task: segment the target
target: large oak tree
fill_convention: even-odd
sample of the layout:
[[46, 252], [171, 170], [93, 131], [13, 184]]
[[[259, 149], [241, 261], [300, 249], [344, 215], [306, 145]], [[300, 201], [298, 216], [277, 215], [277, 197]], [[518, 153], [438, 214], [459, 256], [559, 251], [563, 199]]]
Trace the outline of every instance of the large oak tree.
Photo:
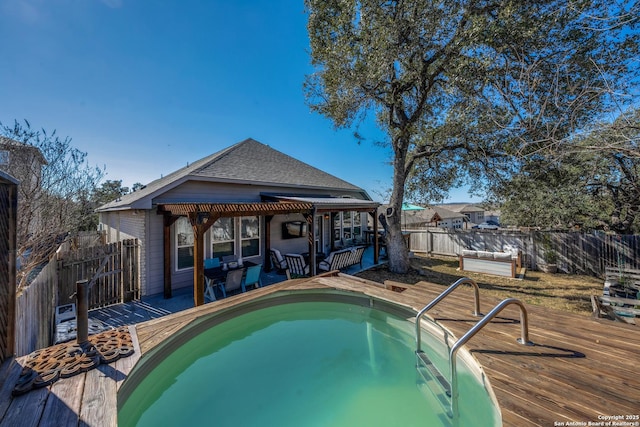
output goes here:
[[306, 96], [312, 109], [330, 118], [338, 128], [355, 126], [368, 115], [373, 115], [386, 135], [385, 143], [391, 148], [394, 173], [388, 215], [388, 244], [390, 270], [404, 273], [409, 267], [408, 253], [401, 234], [401, 206], [407, 190], [427, 199], [438, 195], [462, 179], [508, 174], [515, 155], [531, 155], [554, 146], [585, 126], [609, 106], [610, 94], [624, 83], [635, 65], [628, 60], [637, 54], [637, 23], [640, 7], [636, 2], [582, 1], [538, 1], [522, 0], [500, 1], [444, 0], [438, 1], [306, 0], [311, 61], [316, 70], [305, 81]]

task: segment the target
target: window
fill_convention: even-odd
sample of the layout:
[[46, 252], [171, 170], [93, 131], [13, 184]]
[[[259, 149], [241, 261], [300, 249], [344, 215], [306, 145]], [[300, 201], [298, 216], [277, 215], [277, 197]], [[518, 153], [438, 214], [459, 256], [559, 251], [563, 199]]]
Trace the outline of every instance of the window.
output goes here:
[[177, 252], [177, 270], [192, 268], [194, 264], [194, 240], [193, 229], [187, 218], [181, 216], [175, 223], [176, 242]]
[[351, 212], [347, 211], [336, 214], [334, 220], [334, 240], [338, 242], [341, 238], [350, 239], [361, 236], [362, 232], [361, 219], [361, 214], [358, 212]]
[[351, 239], [352, 237], [352, 212], [342, 212], [342, 219], [343, 219], [342, 223], [343, 227], [342, 232], [343, 238], [347, 239]]
[[8, 165], [9, 163], [9, 158], [10, 154], [9, 151], [4, 150], [0, 150], [0, 165]]
[[235, 254], [235, 243], [234, 222], [233, 218], [219, 218], [211, 228], [212, 240], [212, 257], [216, 257], [220, 258], [226, 255], [231, 255]]
[[361, 216], [360, 212], [354, 212], [352, 213], [353, 219], [353, 238], [361, 236], [362, 232], [361, 227]]
[[248, 257], [260, 255], [260, 222], [259, 217], [255, 216], [249, 217], [241, 217], [241, 237], [242, 257]]

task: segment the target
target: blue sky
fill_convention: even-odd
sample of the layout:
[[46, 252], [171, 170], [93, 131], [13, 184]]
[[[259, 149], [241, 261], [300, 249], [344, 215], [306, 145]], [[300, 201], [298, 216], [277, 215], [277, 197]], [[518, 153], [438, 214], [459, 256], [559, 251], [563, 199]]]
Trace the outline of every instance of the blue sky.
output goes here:
[[[381, 201], [391, 182], [390, 151], [368, 142], [357, 144], [350, 130], [335, 131], [330, 120], [311, 112], [305, 103], [302, 88], [305, 75], [312, 72], [308, 55], [308, 41], [303, 2], [287, 0], [165, 1], [121, 0], [0, 0], [0, 99], [0, 122], [11, 125], [14, 119], [28, 119], [33, 126], [73, 138], [74, 146], [88, 153], [90, 164], [106, 167], [106, 179], [121, 180], [127, 187], [138, 181], [145, 184], [205, 156], [250, 137], [363, 188], [376, 200]], [[464, 189], [451, 192], [451, 201], [474, 201]], [[360, 132], [372, 140], [381, 137], [375, 127], [364, 127]]]

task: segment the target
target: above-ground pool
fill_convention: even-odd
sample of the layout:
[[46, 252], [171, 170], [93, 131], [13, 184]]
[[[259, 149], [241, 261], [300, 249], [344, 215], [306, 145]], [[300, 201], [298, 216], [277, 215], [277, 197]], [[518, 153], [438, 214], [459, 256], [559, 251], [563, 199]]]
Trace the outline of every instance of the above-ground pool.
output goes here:
[[[330, 301], [318, 302], [307, 294], [303, 303], [290, 296], [284, 299], [272, 298], [258, 307], [240, 309], [202, 318], [161, 347], [142, 358], [119, 392], [119, 426], [200, 425], [233, 426], [446, 426], [451, 422], [436, 396], [424, 387], [424, 382], [416, 370], [414, 326], [402, 314], [371, 308], [369, 298], [344, 297], [351, 303]], [[460, 425], [500, 426], [500, 416], [479, 368], [464, 359], [458, 369], [460, 396]], [[448, 372], [447, 351], [442, 342], [425, 336], [423, 346], [442, 372]]]

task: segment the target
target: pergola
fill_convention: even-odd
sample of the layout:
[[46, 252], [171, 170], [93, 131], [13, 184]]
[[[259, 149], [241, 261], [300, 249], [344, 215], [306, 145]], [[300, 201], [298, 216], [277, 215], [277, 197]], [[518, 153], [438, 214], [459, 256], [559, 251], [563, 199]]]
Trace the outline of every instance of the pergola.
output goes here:
[[[193, 229], [194, 237], [194, 306], [204, 305], [204, 236], [207, 231], [218, 219], [226, 217], [249, 216], [265, 216], [264, 249], [265, 263], [269, 264], [271, 221], [275, 215], [298, 213], [303, 215], [308, 224], [308, 234], [310, 274], [315, 276], [316, 272], [315, 230], [313, 222], [316, 214], [330, 214], [332, 223], [336, 212], [345, 211], [353, 211], [368, 212], [373, 218], [374, 230], [377, 230], [378, 223], [376, 213], [378, 203], [359, 199], [324, 197], [301, 197], [263, 196], [263, 201], [259, 202], [239, 203], [190, 203], [186, 202], [172, 203], [163, 203], [158, 205], [158, 213], [163, 215], [164, 272], [164, 298], [171, 298], [172, 294], [171, 271], [171, 225], [181, 216], [187, 217]], [[374, 238], [374, 262], [378, 263], [378, 241]]]

